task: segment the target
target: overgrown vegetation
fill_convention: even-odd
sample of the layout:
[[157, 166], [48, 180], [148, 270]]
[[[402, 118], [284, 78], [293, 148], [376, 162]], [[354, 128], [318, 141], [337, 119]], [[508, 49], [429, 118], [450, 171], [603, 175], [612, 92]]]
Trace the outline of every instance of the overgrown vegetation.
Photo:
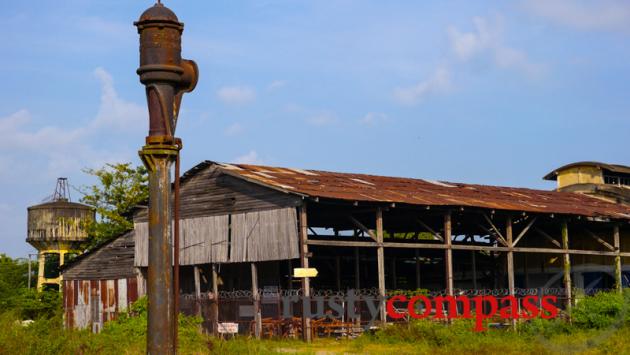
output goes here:
[[83, 196], [81, 202], [94, 207], [98, 217], [89, 227], [90, 240], [87, 248], [91, 249], [133, 228], [131, 212], [138, 205], [148, 200], [148, 175], [145, 167], [141, 166], [134, 167], [129, 163], [119, 163], [115, 164], [107, 164], [99, 169], [86, 169], [85, 172], [96, 177], [99, 183], [82, 189]]
[[[258, 341], [243, 337], [225, 341], [201, 333], [201, 318], [180, 316], [179, 354], [257, 354], [280, 353], [336, 353], [403, 354], [557, 354], [562, 353], [597, 354], [630, 353], [630, 311], [630, 289], [623, 293], [605, 292], [580, 299], [573, 309], [571, 324], [559, 319], [551, 320], [535, 319], [519, 325], [518, 332], [493, 328], [485, 332], [474, 332], [471, 320], [457, 319], [450, 325], [425, 320], [389, 326], [382, 330], [366, 334], [354, 340], [318, 339], [311, 344], [305, 344], [298, 340], [266, 340]], [[143, 354], [146, 348], [147, 299], [143, 298], [131, 306], [129, 312], [118, 316], [117, 320], [106, 323], [101, 333], [93, 334], [86, 330], [68, 330], [63, 327], [60, 292], [52, 291], [39, 293], [28, 289], [28, 262], [0, 254], [0, 350], [0, 354]], [[411, 293], [423, 293], [427, 290], [416, 290]]]
[[31, 289], [28, 288], [28, 260], [22, 259], [13, 259], [3, 254], [0, 254], [0, 312], [5, 312], [10, 311], [21, 319], [35, 319], [43, 317], [47, 318], [53, 316], [61, 306], [61, 302], [59, 292], [55, 291], [37, 292], [35, 288], [36, 281], [35, 276], [31, 279]]
[[[518, 332], [493, 328], [485, 332], [474, 332], [472, 321], [462, 319], [454, 320], [451, 325], [424, 320], [414, 321], [409, 324], [392, 325], [380, 331], [365, 334], [354, 340], [317, 339], [311, 344], [305, 344], [298, 340], [267, 340], [257, 341], [243, 336], [232, 340], [220, 340], [204, 334], [200, 331], [201, 319], [196, 317], [180, 317], [180, 354], [213, 354], [324, 353], [353, 353], [390, 354], [394, 351], [398, 354], [551, 354], [568, 353], [590, 354], [629, 353], [630, 341], [626, 334], [630, 331], [630, 319], [626, 310], [630, 304], [630, 291], [623, 294], [603, 293], [582, 299], [574, 308], [572, 325], [560, 320], [547, 320], [537, 319], [520, 325]], [[0, 315], [0, 354], [50, 354], [54, 353], [73, 354], [144, 354], [146, 340], [147, 302], [143, 297], [131, 307], [128, 313], [120, 315], [117, 320], [107, 323], [100, 334], [92, 334], [87, 331], [63, 330], [60, 312], [56, 312], [51, 316], [42, 315], [31, 325], [21, 325], [22, 316], [19, 312], [7, 311]]]

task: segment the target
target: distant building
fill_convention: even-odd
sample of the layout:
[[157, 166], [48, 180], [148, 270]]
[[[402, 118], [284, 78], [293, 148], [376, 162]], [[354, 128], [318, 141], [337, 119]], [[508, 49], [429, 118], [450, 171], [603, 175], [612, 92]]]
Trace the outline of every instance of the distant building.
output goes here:
[[581, 193], [616, 203], [630, 204], [630, 167], [628, 166], [602, 163], [598, 162], [576, 162], [561, 167], [544, 176], [544, 180], [557, 181], [557, 191], [576, 192]]

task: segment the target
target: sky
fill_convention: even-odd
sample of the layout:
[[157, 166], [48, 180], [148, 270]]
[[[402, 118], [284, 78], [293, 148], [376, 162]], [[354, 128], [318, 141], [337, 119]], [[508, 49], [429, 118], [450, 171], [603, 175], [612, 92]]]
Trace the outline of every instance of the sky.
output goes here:
[[[419, 1], [336, 0], [163, 1], [184, 22], [183, 57], [197, 61], [201, 76], [196, 90], [184, 96], [176, 134], [183, 139], [182, 163], [183, 171], [204, 160], [376, 174], [495, 185], [553, 189], [555, 184], [541, 180], [543, 175], [564, 164], [585, 159], [630, 165], [627, 148], [630, 106], [630, 2], [621, 0]], [[138, 36], [133, 23], [152, 1], [44, 1], [6, 1], [0, 9], [0, 32], [4, 34], [0, 59], [0, 252], [19, 258], [35, 250], [25, 242], [27, 206], [37, 204], [54, 191], [56, 177], [66, 177], [76, 189], [96, 182], [82, 170], [114, 162], [140, 163], [137, 153], [149, 131], [145, 95], [135, 71], [138, 66]], [[71, 198], [78, 201], [80, 194], [72, 188]]]

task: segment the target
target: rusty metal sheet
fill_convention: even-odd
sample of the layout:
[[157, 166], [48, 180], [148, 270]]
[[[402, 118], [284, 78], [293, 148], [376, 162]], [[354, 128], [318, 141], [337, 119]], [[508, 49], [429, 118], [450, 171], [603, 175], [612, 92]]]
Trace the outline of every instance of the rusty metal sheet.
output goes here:
[[630, 208], [578, 193], [540, 190], [525, 188], [504, 187], [436, 181], [408, 178], [345, 173], [239, 164], [225, 164], [205, 161], [184, 174], [182, 178], [183, 182], [209, 166], [216, 165], [225, 173], [235, 177], [284, 192], [309, 197], [354, 201], [394, 203], [428, 206], [446, 206], [469, 207], [537, 213], [549, 213], [609, 218], [613, 219], [630, 220]]

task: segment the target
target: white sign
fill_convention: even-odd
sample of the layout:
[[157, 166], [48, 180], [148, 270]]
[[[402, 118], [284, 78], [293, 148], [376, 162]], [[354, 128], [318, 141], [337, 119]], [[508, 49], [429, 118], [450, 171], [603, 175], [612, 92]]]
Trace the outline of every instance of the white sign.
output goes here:
[[221, 334], [234, 334], [238, 333], [238, 323], [225, 322], [223, 323], [218, 323], [218, 332]]

